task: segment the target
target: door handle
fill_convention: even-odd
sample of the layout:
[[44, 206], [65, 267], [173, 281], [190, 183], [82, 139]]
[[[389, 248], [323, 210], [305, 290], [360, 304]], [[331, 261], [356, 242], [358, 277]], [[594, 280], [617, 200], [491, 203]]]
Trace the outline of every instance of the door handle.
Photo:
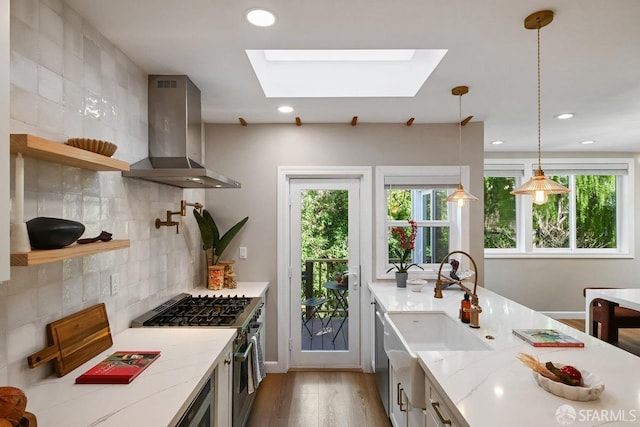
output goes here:
[[443, 425], [452, 425], [452, 421], [450, 419], [446, 419], [443, 415], [440, 410], [440, 403], [437, 401], [433, 401], [432, 400], [431, 405], [436, 413], [440, 421]]

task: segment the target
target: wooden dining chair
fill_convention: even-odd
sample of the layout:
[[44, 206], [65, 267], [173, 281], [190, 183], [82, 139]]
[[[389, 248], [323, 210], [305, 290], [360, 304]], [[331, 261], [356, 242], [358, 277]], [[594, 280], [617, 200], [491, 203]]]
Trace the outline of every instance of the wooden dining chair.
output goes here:
[[[621, 307], [616, 303], [602, 299], [597, 298], [592, 301], [592, 335], [598, 338], [598, 326], [600, 326], [600, 339], [609, 343], [613, 343], [619, 341], [619, 328], [640, 328], [640, 312], [626, 307]], [[584, 287], [583, 294], [586, 298], [586, 291], [590, 289], [616, 289], [612, 287]]]

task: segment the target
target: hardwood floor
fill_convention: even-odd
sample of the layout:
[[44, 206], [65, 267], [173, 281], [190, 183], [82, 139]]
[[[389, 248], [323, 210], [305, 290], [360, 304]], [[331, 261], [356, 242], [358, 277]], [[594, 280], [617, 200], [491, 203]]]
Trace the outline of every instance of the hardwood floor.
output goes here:
[[258, 389], [256, 399], [247, 423], [247, 427], [282, 427], [286, 426], [323, 427], [389, 427], [391, 424], [385, 413], [376, 389], [374, 375], [357, 372], [299, 371], [292, 371], [285, 374], [268, 374]]
[[[635, 355], [640, 356], [640, 329], [625, 329], [619, 329], [619, 342], [612, 344]], [[559, 321], [584, 332], [585, 328], [585, 324], [583, 319], [559, 319]]]

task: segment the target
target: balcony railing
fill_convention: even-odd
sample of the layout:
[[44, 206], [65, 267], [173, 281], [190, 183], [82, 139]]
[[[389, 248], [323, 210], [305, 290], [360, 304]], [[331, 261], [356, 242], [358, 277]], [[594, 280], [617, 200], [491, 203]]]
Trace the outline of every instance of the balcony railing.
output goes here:
[[[348, 259], [309, 259], [305, 260], [302, 275], [302, 292], [301, 299], [303, 303], [300, 307], [304, 313], [307, 320], [312, 312], [304, 304], [304, 300], [315, 297], [324, 297], [329, 300], [318, 310], [319, 317], [324, 317], [331, 313], [338, 304], [334, 294], [323, 287], [324, 283], [334, 280], [334, 273], [338, 272], [343, 273], [347, 270]], [[338, 313], [343, 314], [341, 309], [338, 309]]]

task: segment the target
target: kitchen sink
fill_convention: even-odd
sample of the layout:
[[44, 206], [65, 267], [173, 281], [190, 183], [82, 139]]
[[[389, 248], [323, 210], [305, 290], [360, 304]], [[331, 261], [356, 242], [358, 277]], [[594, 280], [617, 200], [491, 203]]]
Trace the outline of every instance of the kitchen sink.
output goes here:
[[467, 325], [455, 320], [443, 312], [405, 312], [385, 312], [384, 339], [384, 347], [397, 378], [402, 384], [408, 399], [414, 407], [424, 407], [426, 399], [425, 392], [425, 379], [423, 371], [418, 362], [417, 351], [482, 351], [493, 350], [490, 346], [475, 335]]

